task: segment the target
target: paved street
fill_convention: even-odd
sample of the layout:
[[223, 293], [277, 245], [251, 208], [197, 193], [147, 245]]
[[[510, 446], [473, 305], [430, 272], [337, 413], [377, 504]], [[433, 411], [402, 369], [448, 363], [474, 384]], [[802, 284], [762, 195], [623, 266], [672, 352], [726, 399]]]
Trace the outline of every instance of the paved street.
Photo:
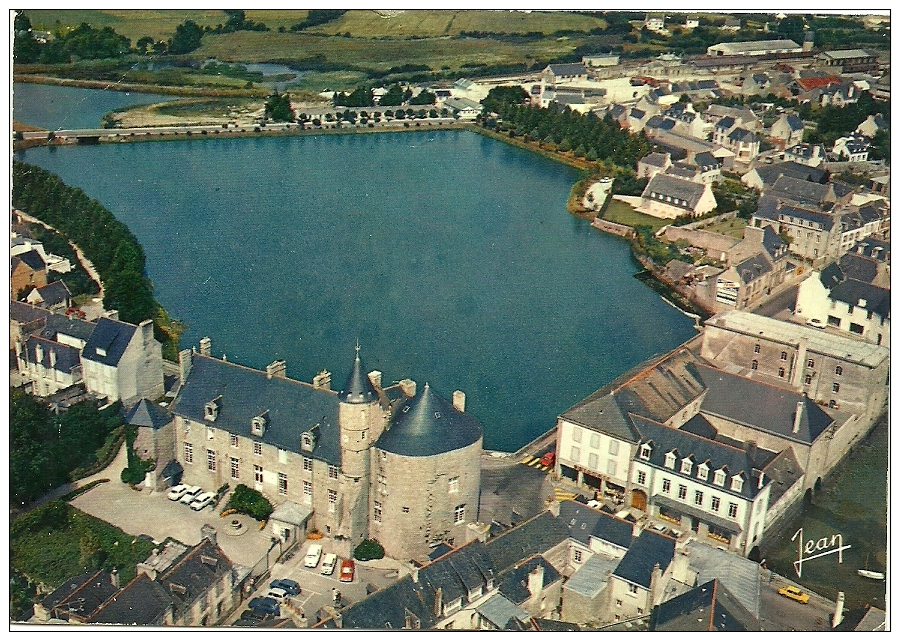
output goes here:
[[510, 525], [513, 511], [519, 516], [518, 523], [547, 509], [547, 498], [555, 493], [548, 473], [539, 468], [527, 466], [521, 463], [523, 455], [508, 455], [499, 457], [488, 454], [482, 458], [481, 491], [479, 521], [488, 524], [495, 520], [500, 523]]
[[780, 320], [788, 320], [792, 314], [796, 301], [798, 289], [797, 285], [792, 285], [775, 296], [770, 298], [767, 302], [753, 310], [756, 314], [764, 316], [776, 318]]
[[[772, 581], [767, 584], [764, 580], [761, 591], [761, 622], [763, 630], [831, 630], [831, 620], [835, 607], [834, 603], [818, 595], [810, 593], [810, 601], [805, 605], [778, 594], [776, 590], [787, 585], [799, 585], [779, 575], [773, 575]], [[791, 621], [790, 626], [785, 622]], [[805, 588], [800, 589], [809, 592]]]

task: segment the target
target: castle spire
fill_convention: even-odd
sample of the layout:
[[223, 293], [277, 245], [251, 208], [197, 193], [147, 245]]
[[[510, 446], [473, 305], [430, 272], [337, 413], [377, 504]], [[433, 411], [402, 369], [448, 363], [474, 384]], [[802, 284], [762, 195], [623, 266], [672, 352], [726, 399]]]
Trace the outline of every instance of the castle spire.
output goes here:
[[363, 367], [359, 354], [360, 346], [357, 340], [355, 358], [353, 366], [344, 387], [339, 394], [339, 398], [340, 402], [355, 404], [367, 403], [377, 400], [377, 395], [375, 389]]

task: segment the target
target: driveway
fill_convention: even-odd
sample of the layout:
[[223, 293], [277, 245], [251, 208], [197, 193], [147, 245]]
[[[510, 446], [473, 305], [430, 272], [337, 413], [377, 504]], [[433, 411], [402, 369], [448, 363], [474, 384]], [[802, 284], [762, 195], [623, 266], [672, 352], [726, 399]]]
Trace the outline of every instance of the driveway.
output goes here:
[[[106, 521], [133, 535], [147, 534], [159, 543], [167, 537], [172, 537], [185, 544], [192, 545], [199, 543], [201, 538], [201, 529], [206, 523], [216, 528], [218, 544], [232, 562], [251, 567], [265, 555], [271, 544], [272, 531], [268, 528], [259, 531], [259, 523], [246, 516], [236, 515], [220, 518], [224, 500], [219, 509], [208, 508], [198, 511], [192, 510], [185, 504], [168, 500], [165, 492], [137, 492], [117, 479], [97, 486], [72, 501], [73, 506], [91, 515]], [[242, 528], [236, 530], [232, 525], [232, 519], [239, 519]]]

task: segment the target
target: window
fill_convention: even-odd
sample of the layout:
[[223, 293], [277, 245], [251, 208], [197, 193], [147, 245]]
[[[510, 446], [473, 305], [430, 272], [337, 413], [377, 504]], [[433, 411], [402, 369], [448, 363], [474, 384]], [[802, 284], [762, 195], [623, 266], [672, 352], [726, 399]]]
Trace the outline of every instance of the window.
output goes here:
[[833, 316], [829, 315], [827, 319], [827, 324], [831, 326], [838, 327], [840, 327], [841, 321], [841, 319]]
[[378, 475], [377, 484], [378, 482], [378, 491], [383, 495], [387, 495], [387, 480], [385, 475]]
[[686, 499], [687, 495], [687, 487], [684, 485], [679, 485], [678, 490], [678, 498], [683, 500]]
[[572, 433], [572, 440], [580, 444], [582, 436], [582, 428], [577, 426], [573, 426]]
[[256, 483], [263, 483], [263, 470], [262, 466], [254, 464], [254, 479]]
[[640, 458], [645, 460], [649, 460], [651, 453], [652, 447], [647, 444], [643, 444], [640, 449]]
[[617, 455], [618, 453], [618, 445], [619, 445], [618, 441], [614, 440], [610, 440], [609, 447], [609, 454], [612, 455]]
[[758, 368], [758, 361], [755, 359], [753, 359], [751, 363], [751, 369], [753, 370], [757, 370]]
[[278, 459], [279, 463], [286, 464], [287, 462], [287, 451], [282, 449], [278, 449]]
[[779, 367], [778, 372], [778, 377], [780, 378], [784, 378], [785, 375], [785, 371], [784, 367]]
[[310, 435], [305, 433], [301, 436], [302, 448], [304, 450], [312, 450], [312, 439]]
[[670, 493], [671, 489], [671, 481], [670, 479], [666, 479], [664, 478], [662, 482], [662, 491], [665, 493]]
[[577, 446], [573, 446], [572, 445], [570, 454], [571, 460], [575, 462], [579, 462], [580, 460], [580, 450]]
[[864, 333], [864, 326], [856, 323], [850, 323], [849, 328], [850, 332], [861, 335]]
[[185, 442], [183, 445], [184, 459], [185, 463], [189, 464], [193, 463], [193, 451], [192, 444]]
[[598, 455], [595, 453], [590, 453], [588, 459], [588, 467], [595, 471], [597, 470], [598, 466]]
[[207, 452], [207, 465], [208, 471], [212, 471], [212, 472], [216, 471], [215, 451], [208, 449]]
[[592, 433], [590, 437], [590, 446], [593, 448], [599, 448], [600, 442], [600, 436], [596, 434]]
[[465, 504], [461, 504], [456, 506], [454, 510], [454, 520], [455, 524], [462, 524], [465, 520]]
[[609, 459], [607, 465], [607, 474], [611, 476], [616, 476], [616, 469], [617, 465], [615, 459]]
[[233, 447], [238, 447], [239, 445], [239, 441], [238, 436], [234, 434], [230, 434], [230, 445]]
[[737, 517], [738, 509], [738, 505], [735, 503], [729, 503], [728, 514], [729, 518], [735, 518]]
[[207, 428], [207, 440], [210, 441], [214, 440], [215, 434], [215, 430], [212, 428]]
[[670, 452], [665, 455], [665, 466], [668, 468], [675, 468], [675, 462], [676, 458], [674, 452]]
[[232, 456], [230, 460], [231, 472], [231, 479], [239, 479], [239, 459]]
[[582, 551], [576, 548], [573, 552], [573, 558], [575, 563], [581, 563], [582, 561]]
[[698, 466], [697, 475], [698, 478], [704, 481], [708, 479], [708, 475], [709, 469], [708, 464], [703, 463]]
[[788, 355], [786, 351], [782, 351], [780, 355], [780, 359], [783, 360], [787, 360], [787, 357]]
[[328, 492], [328, 513], [335, 513], [336, 509], [337, 497], [337, 491], [329, 489]]
[[646, 472], [642, 471], [638, 471], [637, 474], [637, 483], [641, 485], [646, 485]]
[[725, 478], [726, 476], [724, 470], [716, 470], [714, 477], [714, 482], [716, 485], [725, 486]]
[[760, 344], [755, 344], [754, 349], [754, 353], [758, 354], [759, 352], [760, 354]]
[[401, 509], [402, 513], [407, 514], [409, 514], [410, 510], [411, 509], [407, 506], [403, 506]]
[[286, 495], [288, 490], [288, 479], [286, 473], [278, 473], [278, 493], [281, 495]]
[[808, 374], [806, 375], [805, 376], [804, 381], [805, 385], [811, 385], [812, 379], [812, 375]]
[[732, 477], [731, 488], [734, 491], [739, 492], [742, 490], [743, 482], [743, 478], [738, 474]]
[[833, 383], [832, 388], [832, 392], [834, 393], [838, 393], [840, 389], [840, 384], [838, 383]]
[[328, 465], [328, 478], [336, 480], [338, 479], [338, 475], [339, 469], [336, 465]]
[[253, 441], [253, 451], [254, 455], [262, 455], [262, 443], [258, 441]]
[[638, 593], [638, 585], [629, 583], [628, 588], [629, 593], [635, 595]]
[[380, 523], [382, 520], [382, 503], [378, 501], [374, 501], [374, 509], [373, 516], [375, 522]]
[[711, 501], [711, 510], [714, 512], [718, 513], [720, 506], [720, 498], [716, 496], [712, 496]]
[[842, 367], [843, 366], [836, 366], [835, 371], [835, 375], [839, 375], [838, 376], [842, 375], [843, 370]]
[[313, 488], [311, 481], [303, 481], [303, 500], [304, 504], [308, 505], [312, 505]]
[[698, 506], [702, 506], [703, 504], [703, 499], [704, 495], [702, 491], [696, 490], [695, 489], [694, 504]]
[[448, 493], [458, 493], [459, 489], [459, 476], [454, 476], [449, 479], [448, 484]]
[[307, 457], [303, 457], [303, 471], [308, 472], [312, 472], [313, 470], [313, 463], [312, 459]]
[[683, 474], [690, 474], [692, 470], [693, 462], [687, 457], [683, 459], [682, 458], [680, 472]]
[[815, 361], [812, 359], [808, 359], [807, 364], [807, 368], [814, 368], [815, 365]]

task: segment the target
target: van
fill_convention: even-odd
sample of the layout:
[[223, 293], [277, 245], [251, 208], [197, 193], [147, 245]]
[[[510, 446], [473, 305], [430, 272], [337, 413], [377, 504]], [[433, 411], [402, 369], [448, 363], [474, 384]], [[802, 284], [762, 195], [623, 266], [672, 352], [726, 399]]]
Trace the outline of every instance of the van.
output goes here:
[[276, 587], [270, 587], [267, 594], [267, 597], [274, 599], [278, 601], [283, 601], [288, 595], [287, 591], [282, 588]]

